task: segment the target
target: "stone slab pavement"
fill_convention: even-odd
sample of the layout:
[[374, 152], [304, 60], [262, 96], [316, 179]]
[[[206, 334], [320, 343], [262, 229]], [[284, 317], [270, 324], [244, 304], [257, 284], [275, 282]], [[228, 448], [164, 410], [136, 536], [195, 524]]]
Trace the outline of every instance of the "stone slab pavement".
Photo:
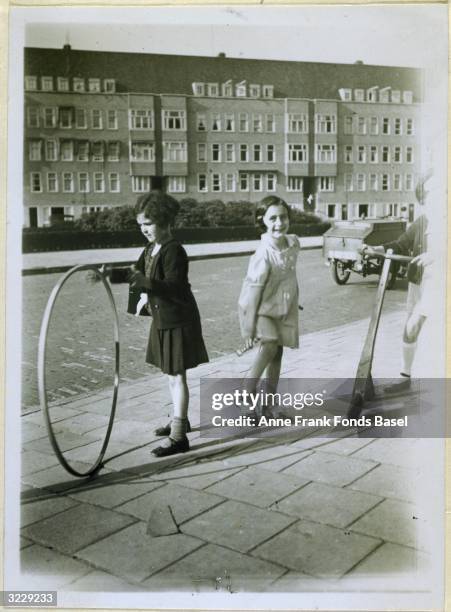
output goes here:
[[[36, 411], [22, 417], [23, 449], [22, 454], [21, 579], [9, 588], [57, 589], [61, 591], [154, 592], [176, 591], [201, 592], [287, 592], [350, 591], [370, 588], [376, 591], [424, 589], [435, 535], [431, 528], [424, 457], [431, 453], [426, 440], [358, 437], [352, 428], [335, 438], [311, 434], [301, 429], [272, 437], [204, 438], [199, 435], [199, 377], [243, 377], [252, 360], [252, 351], [238, 358], [234, 355], [224, 356], [189, 372], [191, 394], [190, 417], [193, 428], [190, 453], [159, 459], [149, 453], [159, 442], [151, 433], [156, 426], [166, 422], [171, 410], [163, 374], [121, 385], [114, 428], [101, 471], [94, 477], [78, 479], [69, 475], [59, 464], [48, 441], [41, 414]], [[283, 377], [353, 377], [369, 321], [363, 321], [301, 336], [299, 350], [287, 350], [283, 360]], [[111, 404], [110, 390], [92, 395], [81, 395], [55, 405], [55, 431], [67, 461], [80, 470], [87, 470], [98, 454]], [[391, 377], [398, 371], [403, 313], [382, 316], [374, 363], [374, 376]], [[148, 522], [151, 516], [160, 516], [160, 523], [170, 511], [169, 535], [156, 536]]]

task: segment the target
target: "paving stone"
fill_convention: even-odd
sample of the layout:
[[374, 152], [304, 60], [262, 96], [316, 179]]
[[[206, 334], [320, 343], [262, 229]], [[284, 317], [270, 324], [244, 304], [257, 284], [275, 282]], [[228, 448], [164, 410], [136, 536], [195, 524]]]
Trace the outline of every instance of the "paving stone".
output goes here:
[[[104, 440], [105, 430], [103, 433], [103, 437], [92, 443], [66, 451], [63, 455], [69, 463], [80, 461], [87, 462], [93, 464], [97, 459], [101, 450]], [[127, 452], [130, 448], [130, 444], [121, 444], [115, 443], [110, 440], [105, 454], [105, 461], [109, 457]]]
[[34, 544], [33, 546], [28, 547], [21, 551], [21, 585], [28, 590], [60, 590], [76, 578], [83, 576], [89, 572], [90, 568], [83, 563], [65, 555], [60, 554], [54, 550]]
[[379, 465], [379, 466], [350, 485], [348, 489], [371, 492], [382, 497], [392, 498], [409, 501], [414, 501], [418, 494], [418, 475], [412, 470], [402, 468], [392, 465]]
[[310, 576], [306, 574], [292, 571], [291, 570], [275, 581], [267, 585], [263, 590], [269, 592], [295, 593], [314, 592], [320, 592], [325, 590], [325, 580], [317, 577]]
[[[99, 429], [103, 429], [103, 433], [104, 435], [109, 422], [109, 417], [101, 415], [86, 413], [82, 413], [73, 418], [67, 419], [60, 425], [64, 426], [64, 430], [73, 433], [81, 435]], [[100, 435], [102, 435], [102, 431], [100, 431]]]
[[31, 450], [27, 450], [21, 453], [21, 475], [30, 474], [42, 470], [46, 468], [58, 465], [58, 461], [55, 455], [51, 455]]
[[[79, 435], [73, 434], [69, 432], [59, 432], [55, 434], [57, 443], [61, 451], [63, 452], [86, 445], [101, 439], [100, 437], [89, 434]], [[32, 441], [27, 444], [27, 449], [54, 455], [53, 449], [48, 438], [44, 438]]]
[[35, 501], [31, 500], [27, 503], [23, 503], [21, 506], [21, 526], [24, 527], [48, 517], [52, 516], [77, 505], [77, 502], [66, 497], [54, 495], [47, 495], [48, 499], [38, 499]]
[[67, 554], [72, 554], [94, 542], [111, 534], [134, 522], [133, 518], [102, 508], [85, 504], [81, 504], [55, 515], [33, 524], [22, 531], [24, 536], [42, 544], [56, 549]]
[[194, 489], [203, 489], [217, 482], [234, 474], [243, 468], [237, 467], [229, 467], [225, 461], [216, 460], [199, 463], [195, 463], [187, 466], [178, 467], [175, 465], [172, 469], [168, 468], [150, 477], [154, 480], [162, 480]]
[[181, 590], [197, 592], [213, 591], [217, 592], [226, 591], [234, 593], [243, 591], [254, 592], [264, 590], [268, 583], [273, 581], [284, 573], [284, 569], [269, 562], [257, 559], [216, 545], [208, 544], [185, 557], [147, 580], [142, 584], [152, 591], [168, 590], [167, 591]]
[[[275, 502], [298, 489], [303, 485], [307, 484], [308, 480], [289, 475], [274, 473], [265, 469], [261, 469], [257, 467], [250, 467], [238, 473], [207, 488], [207, 492], [215, 493], [222, 496], [255, 505], [264, 508], [269, 506]], [[264, 462], [261, 466], [266, 467]]]
[[91, 591], [100, 592], [143, 592], [145, 589], [104, 572], [100, 571], [91, 571], [90, 573], [70, 583], [66, 590], [75, 591], [83, 591], [87, 592]]
[[412, 518], [418, 515], [414, 506], [408, 503], [392, 500], [386, 500], [350, 526], [349, 529], [355, 532], [371, 535], [386, 541], [402, 545], [415, 547], [417, 543], [417, 519]]
[[133, 500], [118, 507], [117, 510], [134, 516], [144, 521], [148, 520], [151, 513], [154, 508], [163, 504], [169, 505], [176, 521], [178, 525], [219, 504], [224, 500], [222, 498], [212, 494], [187, 488], [176, 484], [167, 484], [150, 493]]
[[77, 491], [71, 491], [67, 494], [75, 500], [89, 503], [107, 508], [115, 508], [126, 502], [150, 492], [162, 486], [163, 483], [152, 482], [144, 480], [138, 479], [130, 475], [123, 475], [121, 479], [117, 474], [109, 474], [104, 478], [97, 479], [93, 484], [81, 489]]
[[22, 444], [25, 444], [31, 441], [47, 437], [47, 430], [44, 424], [39, 425], [32, 423], [26, 422], [24, 421], [25, 417], [23, 417], [21, 424], [21, 434]]
[[412, 467], [418, 464], [421, 460], [422, 454], [420, 448], [422, 442], [415, 439], [391, 438], [382, 438], [374, 441], [355, 453], [353, 457], [366, 460], [370, 460], [386, 464], [390, 464], [405, 467]]
[[125, 470], [131, 473], [147, 475], [155, 472], [158, 468], [155, 460], [150, 452], [153, 447], [149, 445], [137, 448], [130, 447], [126, 450], [119, 453], [112, 453], [108, 447], [105, 459], [105, 464], [109, 469], [117, 471]]
[[[41, 488], [60, 493], [71, 489], [80, 485], [81, 482], [87, 481], [89, 477], [83, 480], [77, 479], [71, 475], [61, 466], [57, 464], [57, 466], [29, 474], [23, 476], [23, 481], [28, 484], [36, 488]], [[84, 472], [88, 470], [92, 467], [92, 464], [77, 462], [72, 462], [72, 467], [80, 472]]]
[[343, 575], [360, 560], [367, 556], [381, 542], [377, 539], [351, 533], [331, 527], [302, 520], [253, 550], [252, 554], [257, 557], [266, 559], [296, 571], [324, 577]]
[[178, 527], [176, 523], [170, 506], [166, 504], [154, 504], [151, 510], [147, 525], [146, 533], [154, 537], [166, 536], [179, 533]]
[[327, 524], [339, 528], [344, 528], [382, 500], [381, 497], [364, 493], [360, 493], [327, 485], [312, 482], [306, 486], [275, 504], [275, 509], [284, 513], [315, 522]]
[[292, 445], [284, 445], [267, 446], [263, 447], [259, 446], [235, 454], [229, 458], [224, 457], [225, 464], [233, 466], [245, 466], [258, 465], [267, 470], [277, 472], [295, 463], [300, 459], [306, 457], [309, 453], [296, 448], [292, 448]]
[[[55, 406], [49, 405], [49, 415], [52, 423], [56, 423], [65, 419], [79, 415], [82, 412], [67, 406]], [[30, 413], [22, 418], [28, 423], [32, 423], [36, 425], [45, 425], [44, 416], [40, 409], [32, 413]]]
[[429, 556], [422, 552], [414, 549], [390, 543], [384, 543], [347, 574], [346, 578], [351, 577], [366, 576], [374, 574], [378, 575], [382, 575], [386, 574], [391, 575], [401, 573], [412, 573], [423, 572], [430, 564], [430, 560]]
[[282, 515], [277, 512], [264, 510], [234, 501], [227, 502], [200, 515], [182, 525], [182, 532], [193, 535], [213, 543], [225, 546], [241, 552], [246, 552], [253, 548], [276, 533], [287, 527], [294, 519]]
[[350, 457], [343, 457], [329, 453], [316, 451], [305, 458], [284, 470], [283, 474], [294, 474], [302, 478], [315, 481], [339, 486], [343, 486], [350, 483], [376, 466], [375, 462], [361, 460]]
[[133, 583], [142, 581], [148, 578], [153, 574], [186, 555], [202, 545], [202, 541], [184, 534], [179, 534], [154, 538], [146, 534], [146, 523], [139, 522], [111, 536], [88, 547], [78, 553], [77, 557], [86, 561], [113, 574]]
[[28, 547], [33, 545], [33, 543], [32, 541], [22, 537], [21, 535], [20, 538], [20, 548], [21, 550]]
[[324, 452], [340, 454], [341, 455], [350, 455], [371, 443], [371, 439], [350, 437], [346, 437], [341, 439], [336, 440], [329, 444], [325, 445], [322, 449]]

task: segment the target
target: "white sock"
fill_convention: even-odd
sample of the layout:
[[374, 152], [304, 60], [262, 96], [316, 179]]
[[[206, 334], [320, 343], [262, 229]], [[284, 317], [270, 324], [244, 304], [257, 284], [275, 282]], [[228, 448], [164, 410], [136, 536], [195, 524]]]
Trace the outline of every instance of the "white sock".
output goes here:
[[402, 374], [409, 377], [411, 376], [411, 370], [415, 355], [417, 344], [416, 342], [412, 343], [403, 342], [403, 367], [401, 373]]

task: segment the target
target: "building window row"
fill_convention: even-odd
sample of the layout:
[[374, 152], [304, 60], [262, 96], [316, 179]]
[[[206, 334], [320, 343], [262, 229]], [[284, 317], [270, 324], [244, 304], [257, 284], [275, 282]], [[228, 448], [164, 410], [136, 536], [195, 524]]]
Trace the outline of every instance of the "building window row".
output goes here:
[[260, 144], [253, 144], [217, 143], [213, 143], [209, 145], [205, 143], [197, 143], [197, 162], [219, 162], [234, 163], [237, 159], [236, 151], [238, 147], [238, 160], [241, 162], [257, 162], [255, 163], [267, 162], [272, 163], [276, 161], [275, 145], [271, 144], [264, 145]]
[[275, 192], [277, 187], [277, 173], [250, 172], [230, 173], [210, 173], [212, 174], [200, 173], [197, 176], [197, 184], [198, 192], [205, 193], [209, 191], [214, 192], [237, 192], [235, 191], [247, 192], [251, 191], [256, 192]]
[[44, 178], [41, 172], [32, 172], [30, 175], [30, 190], [34, 193], [43, 193], [44, 191], [48, 193], [76, 193], [90, 193], [91, 191], [95, 193], [105, 193], [106, 187], [110, 193], [120, 193], [120, 178], [119, 173], [113, 172], [107, 174], [105, 179], [105, 172], [94, 172], [91, 174], [87, 172], [77, 172], [79, 173], [67, 172], [58, 173], [56, 172], [47, 172]]
[[66, 77], [40, 76], [25, 76], [25, 91], [39, 91], [47, 92], [56, 91], [60, 92], [91, 93], [115, 93], [116, 89], [116, 83], [115, 79], [86, 78], [76, 77], [71, 78]]
[[120, 142], [116, 141], [104, 142], [106, 141], [99, 141], [52, 139], [45, 140], [38, 139], [29, 141], [28, 157], [30, 161], [61, 161], [65, 162], [80, 161], [84, 162], [93, 161], [106, 161], [118, 162], [120, 159]]
[[364, 102], [377, 103], [397, 103], [412, 104], [413, 100], [413, 92], [409, 90], [395, 90], [390, 87], [379, 88], [378, 86], [374, 86], [367, 89], [357, 88], [358, 89], [344, 88], [339, 88], [339, 96], [341, 100], [346, 101]]
[[378, 174], [374, 173], [370, 174], [359, 173], [355, 174], [348, 173], [344, 175], [344, 183], [345, 191], [413, 191], [414, 187], [414, 178], [413, 174], [398, 174], [400, 173], [390, 174], [386, 173]]
[[114, 109], [92, 109], [88, 112], [86, 109], [71, 107], [49, 107], [27, 106], [27, 127], [32, 128], [36, 128], [40, 127], [69, 129], [73, 128], [80, 129], [104, 129], [114, 130], [118, 129], [118, 112]]
[[343, 163], [404, 163], [414, 163], [414, 148], [411, 146], [400, 146], [356, 145], [345, 145], [343, 153]]
[[371, 135], [393, 135], [400, 136], [405, 135], [410, 136], [415, 134], [415, 126], [413, 118], [390, 117], [381, 117], [375, 116], [367, 117], [354, 114], [345, 116], [343, 126], [344, 134]]
[[232, 113], [198, 113], [196, 115], [196, 128], [198, 132], [204, 132], [208, 131], [215, 132], [235, 132], [237, 126], [239, 132], [272, 133], [276, 132], [275, 115], [272, 113], [249, 113], [243, 112], [238, 114]]
[[224, 83], [210, 82], [211, 83], [199, 82], [192, 82], [192, 92], [196, 96], [222, 97], [259, 98], [274, 98], [274, 88], [272, 85], [248, 84], [246, 80], [234, 83], [231, 79]]

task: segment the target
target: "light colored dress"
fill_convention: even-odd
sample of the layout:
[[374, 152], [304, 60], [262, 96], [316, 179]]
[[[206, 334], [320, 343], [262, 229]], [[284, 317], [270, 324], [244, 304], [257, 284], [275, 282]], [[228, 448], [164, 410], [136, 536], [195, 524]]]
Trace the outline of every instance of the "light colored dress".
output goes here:
[[254, 335], [263, 341], [277, 341], [280, 345], [296, 349], [299, 345], [298, 302], [298, 288], [296, 272], [296, 262], [300, 250], [299, 241], [296, 235], [286, 235], [287, 247], [282, 250], [277, 249], [268, 238], [267, 234], [262, 234], [261, 242], [256, 251], [250, 260], [246, 277], [243, 284], [239, 299], [239, 317], [242, 336], [246, 338]]

